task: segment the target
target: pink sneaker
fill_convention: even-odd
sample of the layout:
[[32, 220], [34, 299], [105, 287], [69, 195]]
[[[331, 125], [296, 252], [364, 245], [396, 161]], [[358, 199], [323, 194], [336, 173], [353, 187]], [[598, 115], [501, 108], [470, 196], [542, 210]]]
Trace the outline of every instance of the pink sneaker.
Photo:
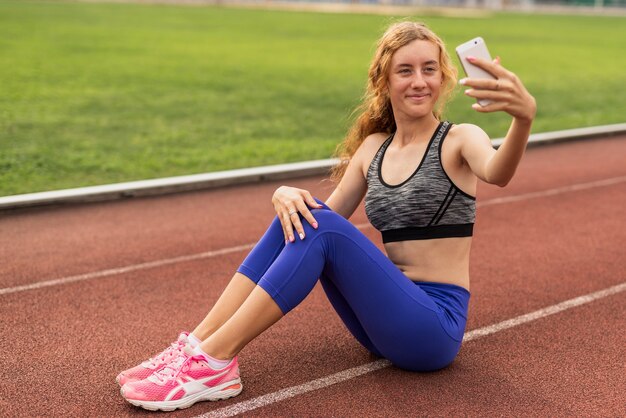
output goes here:
[[231, 398], [242, 392], [242, 386], [239, 374], [237, 357], [233, 358], [229, 364], [221, 369], [213, 369], [208, 363], [203, 356], [195, 355], [189, 346], [183, 349], [182, 354], [167, 365], [144, 380], [126, 383], [121, 389], [122, 396], [132, 404], [150, 410], [156, 410], [171, 411], [177, 409], [187, 408], [199, 401], [213, 401]]
[[155, 372], [163, 368], [168, 363], [180, 355], [184, 346], [188, 343], [188, 332], [182, 332], [176, 341], [158, 355], [134, 367], [120, 373], [116, 378], [117, 383], [121, 386], [128, 382], [137, 381], [145, 379]]

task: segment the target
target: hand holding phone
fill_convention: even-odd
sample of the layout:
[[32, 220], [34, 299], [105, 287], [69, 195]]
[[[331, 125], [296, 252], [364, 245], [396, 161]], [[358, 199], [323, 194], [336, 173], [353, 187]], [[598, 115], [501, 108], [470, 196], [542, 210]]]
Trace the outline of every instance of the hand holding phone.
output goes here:
[[[492, 60], [485, 42], [482, 37], [477, 37], [460, 45], [456, 49], [457, 55], [466, 75], [471, 78], [488, 79], [496, 80], [496, 77], [479, 67], [471, 63], [467, 59], [469, 56], [483, 59], [491, 62]], [[493, 101], [486, 99], [477, 99], [478, 104], [485, 107]]]

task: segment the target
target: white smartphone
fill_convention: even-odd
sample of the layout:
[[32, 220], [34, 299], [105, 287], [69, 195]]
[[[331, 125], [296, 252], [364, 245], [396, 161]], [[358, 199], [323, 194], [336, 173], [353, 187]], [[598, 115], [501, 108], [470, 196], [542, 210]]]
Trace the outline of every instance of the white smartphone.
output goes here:
[[[467, 59], [468, 56], [471, 56], [489, 61], [493, 61], [490, 55], [485, 42], [482, 37], [477, 37], [460, 45], [456, 49], [457, 55], [466, 75], [471, 78], [497, 79], [494, 76], [477, 66], [470, 63]], [[486, 99], [477, 99], [478, 105], [485, 106], [491, 103], [493, 101]]]

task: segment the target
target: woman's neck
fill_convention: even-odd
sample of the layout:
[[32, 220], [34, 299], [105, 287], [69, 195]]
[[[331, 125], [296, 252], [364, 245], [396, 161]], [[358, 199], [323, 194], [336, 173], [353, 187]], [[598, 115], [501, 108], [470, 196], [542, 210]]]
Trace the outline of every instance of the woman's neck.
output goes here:
[[402, 146], [417, 142], [428, 141], [439, 124], [439, 121], [432, 113], [419, 118], [417, 118], [402, 120], [396, 120], [396, 132], [394, 136], [394, 141], [397, 145]]

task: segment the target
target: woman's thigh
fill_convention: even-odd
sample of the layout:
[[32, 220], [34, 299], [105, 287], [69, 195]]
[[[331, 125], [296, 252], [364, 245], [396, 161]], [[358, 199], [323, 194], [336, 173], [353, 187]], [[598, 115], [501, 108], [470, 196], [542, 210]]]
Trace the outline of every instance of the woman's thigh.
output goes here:
[[[331, 296], [342, 306], [338, 311], [340, 317], [348, 308], [352, 314], [344, 314], [347, 327], [360, 331], [360, 326], [378, 352], [398, 366], [412, 370], [434, 370], [447, 366], [456, 355], [461, 343], [449, 336], [439, 320], [443, 312], [431, 297], [407, 277], [366, 237], [344, 218], [332, 212], [314, 211], [320, 225], [327, 224], [328, 237], [323, 240], [327, 259], [322, 274], [322, 283], [328, 279], [342, 298]], [[356, 317], [358, 324], [353, 321]]]
[[443, 367], [453, 360], [461, 342], [450, 338], [442, 328], [439, 319], [441, 311], [432, 298], [404, 275], [375, 245], [347, 220], [328, 209], [316, 209], [312, 211], [319, 222], [319, 229], [313, 229], [307, 222], [303, 223], [307, 239], [285, 246], [280, 224], [276, 218], [264, 235], [243, 263], [239, 271], [267, 289], [285, 312], [300, 302], [312, 288], [319, 276], [331, 302], [351, 333], [369, 350], [377, 355], [386, 357], [398, 366], [413, 370], [430, 370]]

